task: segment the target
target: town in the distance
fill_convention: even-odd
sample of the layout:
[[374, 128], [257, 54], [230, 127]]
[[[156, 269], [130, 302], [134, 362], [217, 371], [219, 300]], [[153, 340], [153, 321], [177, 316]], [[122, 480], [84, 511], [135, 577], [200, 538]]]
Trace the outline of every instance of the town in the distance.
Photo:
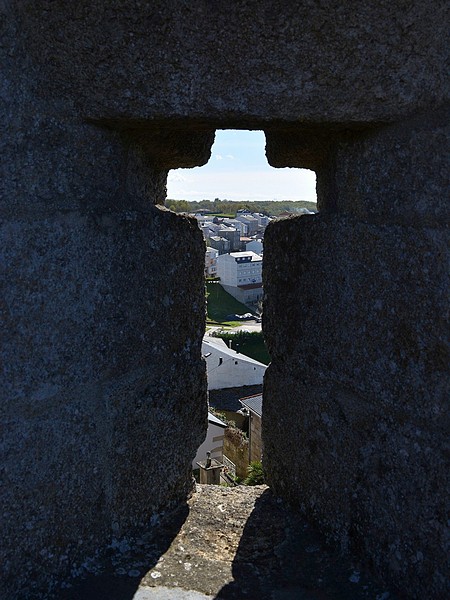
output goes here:
[[172, 210], [195, 217], [206, 241], [205, 272], [207, 307], [206, 331], [201, 347], [207, 370], [209, 406], [207, 435], [192, 464], [194, 474], [203, 483], [234, 485], [238, 483], [253, 484], [262, 483], [261, 457], [262, 390], [264, 373], [270, 360], [261, 331], [261, 314], [263, 290], [262, 267], [264, 256], [264, 231], [272, 220], [297, 215], [308, 215], [316, 213], [316, 203], [305, 201], [239, 203], [218, 200], [195, 202], [169, 200], [166, 205]]
[[271, 220], [296, 215], [316, 213], [316, 203], [307, 201], [265, 201], [244, 203], [217, 199], [213, 201], [202, 201], [168, 200], [166, 204], [172, 210], [185, 213], [195, 217], [202, 232], [206, 243], [205, 266], [205, 278], [210, 279], [217, 278], [225, 291], [238, 301], [258, 313], [262, 296], [262, 268], [264, 240], [264, 231]]

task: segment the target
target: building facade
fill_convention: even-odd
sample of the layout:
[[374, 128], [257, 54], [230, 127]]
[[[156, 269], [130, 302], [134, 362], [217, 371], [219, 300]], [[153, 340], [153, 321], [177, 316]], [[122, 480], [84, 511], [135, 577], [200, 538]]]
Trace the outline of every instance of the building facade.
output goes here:
[[207, 240], [209, 247], [214, 248], [219, 251], [219, 255], [228, 253], [230, 250], [230, 241], [218, 235], [211, 235]]
[[206, 436], [204, 440], [198, 449], [195, 457], [192, 463], [192, 468], [197, 469], [197, 463], [206, 459], [206, 453], [211, 452], [211, 458], [221, 462], [223, 458], [224, 434], [227, 425], [222, 421], [210, 412], [208, 412], [208, 426]]
[[233, 252], [229, 254], [225, 254], [218, 257], [217, 262], [217, 273], [220, 278], [223, 285], [237, 287], [243, 285], [253, 284], [257, 283], [262, 284], [262, 257], [251, 251]]
[[249, 415], [249, 462], [261, 461], [263, 452], [262, 431], [262, 406], [263, 398], [262, 394], [258, 394], [239, 399], [244, 409], [243, 410]]
[[246, 251], [250, 251], [262, 256], [263, 250], [263, 241], [260, 239], [256, 239], [246, 243]]
[[255, 385], [262, 384], [265, 371], [267, 366], [251, 358], [228, 347], [224, 341], [220, 338], [205, 335], [202, 344], [202, 353], [206, 361], [208, 385], [208, 390], [231, 388], [247, 385]]
[[226, 291], [240, 302], [250, 307], [255, 307], [261, 301], [263, 296], [262, 279], [262, 257], [251, 251], [226, 254], [218, 257], [217, 262], [217, 276], [220, 277], [221, 285]]
[[215, 277], [217, 273], [217, 257], [220, 255], [217, 249], [211, 247], [207, 247], [205, 254], [205, 277]]

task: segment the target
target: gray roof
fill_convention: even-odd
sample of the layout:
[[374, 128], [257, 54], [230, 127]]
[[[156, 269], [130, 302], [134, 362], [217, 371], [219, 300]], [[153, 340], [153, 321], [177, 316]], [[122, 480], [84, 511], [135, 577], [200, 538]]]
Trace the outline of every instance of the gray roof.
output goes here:
[[263, 397], [261, 393], [256, 395], [250, 396], [240, 399], [240, 403], [254, 413], [261, 417], [262, 417], [262, 403]]
[[211, 390], [208, 392], [210, 405], [220, 411], [221, 410], [236, 412], [242, 408], [240, 401], [240, 399], [248, 397], [251, 395], [262, 394], [262, 384], [251, 386], [244, 386], [215, 390]]
[[222, 421], [214, 415], [212, 413], [208, 412], [208, 422], [220, 427], [226, 428], [227, 426], [227, 424]]

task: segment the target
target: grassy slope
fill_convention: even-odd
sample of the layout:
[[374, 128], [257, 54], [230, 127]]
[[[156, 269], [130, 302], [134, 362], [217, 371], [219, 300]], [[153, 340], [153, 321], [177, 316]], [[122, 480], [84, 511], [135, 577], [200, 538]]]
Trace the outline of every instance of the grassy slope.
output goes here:
[[235, 333], [224, 333], [219, 336], [226, 341], [228, 345], [230, 339], [232, 349], [236, 350], [266, 365], [270, 363], [270, 356], [265, 345], [262, 333], [256, 332], [247, 333], [242, 331]]
[[[209, 324], [217, 324], [229, 326], [245, 325], [245, 321], [229, 321], [225, 318], [231, 314], [242, 314], [250, 312], [249, 308], [239, 302], [224, 290], [220, 284], [216, 282], [206, 282], [207, 294], [207, 320]], [[241, 332], [233, 333], [230, 332], [220, 336], [223, 339], [232, 341], [232, 348], [239, 351], [248, 356], [265, 364], [269, 364], [270, 358], [264, 342], [262, 334]]]
[[[244, 314], [252, 311], [243, 304], [239, 302], [224, 290], [220, 284], [216, 282], [206, 282], [207, 294], [207, 316], [208, 322], [213, 322], [221, 324], [228, 324], [231, 322], [227, 320], [227, 316], [231, 314]], [[239, 322], [239, 324], [245, 324], [245, 322]]]

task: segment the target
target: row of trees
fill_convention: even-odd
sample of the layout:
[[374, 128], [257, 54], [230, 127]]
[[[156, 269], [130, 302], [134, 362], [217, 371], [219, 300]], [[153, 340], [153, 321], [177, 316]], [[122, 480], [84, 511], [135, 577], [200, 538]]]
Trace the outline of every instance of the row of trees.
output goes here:
[[237, 211], [241, 209], [246, 209], [252, 212], [256, 212], [264, 214], [268, 216], [277, 216], [284, 212], [296, 212], [303, 208], [310, 210], [316, 210], [316, 203], [308, 201], [261, 201], [243, 202], [224, 200], [217, 198], [212, 201], [210, 200], [192, 201], [167, 199], [166, 206], [171, 210], [178, 213], [182, 212], [193, 213], [204, 210], [210, 211], [213, 214], [223, 214], [235, 216]]

